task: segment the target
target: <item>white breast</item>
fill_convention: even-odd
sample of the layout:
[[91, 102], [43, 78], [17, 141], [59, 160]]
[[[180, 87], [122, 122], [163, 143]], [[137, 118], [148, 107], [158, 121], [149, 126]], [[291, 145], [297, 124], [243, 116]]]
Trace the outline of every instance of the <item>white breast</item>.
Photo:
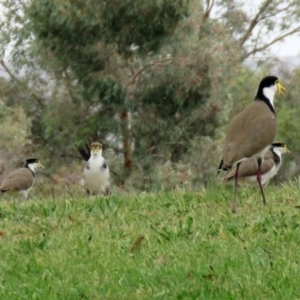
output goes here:
[[103, 165], [105, 161], [103, 157], [99, 155], [95, 156], [97, 157], [92, 156], [89, 160], [84, 170], [84, 183], [86, 188], [90, 190], [90, 192], [95, 193], [105, 193], [109, 187], [110, 186], [109, 177], [109, 169], [107, 165], [104, 169]]

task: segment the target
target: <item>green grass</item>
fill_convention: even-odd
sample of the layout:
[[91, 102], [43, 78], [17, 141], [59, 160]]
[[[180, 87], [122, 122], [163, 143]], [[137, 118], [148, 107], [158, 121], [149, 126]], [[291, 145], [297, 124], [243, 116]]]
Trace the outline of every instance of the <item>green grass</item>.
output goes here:
[[300, 203], [300, 194], [299, 183], [295, 182], [281, 186], [268, 186], [266, 190], [268, 206], [264, 208], [258, 189], [241, 188], [238, 215], [231, 214], [232, 187], [212, 187], [199, 192], [178, 191], [147, 194], [113, 195], [107, 198], [96, 198], [72, 197], [61, 199], [48, 199], [36, 198], [23, 203], [0, 203], [0, 230], [3, 234], [0, 238], [0, 299], [44, 299], [222, 299], [299, 299], [300, 291], [300, 211], [297, 207]]

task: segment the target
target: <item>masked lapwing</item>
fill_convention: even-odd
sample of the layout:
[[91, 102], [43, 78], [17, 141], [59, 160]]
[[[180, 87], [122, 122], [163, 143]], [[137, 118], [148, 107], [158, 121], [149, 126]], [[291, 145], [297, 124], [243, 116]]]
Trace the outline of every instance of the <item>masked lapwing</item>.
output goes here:
[[94, 195], [98, 194], [102, 194], [107, 195], [109, 192], [110, 183], [109, 178], [110, 180], [110, 175], [109, 168], [102, 154], [102, 144], [97, 142], [93, 142], [90, 146], [91, 154], [90, 158], [86, 164], [84, 171], [83, 182], [86, 189], [88, 195], [92, 194]]
[[239, 169], [241, 162], [253, 156], [257, 159], [258, 167], [256, 176], [260, 188], [264, 204], [266, 205], [266, 200], [261, 181], [261, 167], [264, 155], [268, 149], [270, 144], [272, 144], [277, 134], [277, 121], [273, 101], [276, 92], [285, 97], [284, 91], [287, 91], [281, 84], [278, 78], [274, 76], [267, 76], [261, 80], [255, 99], [251, 104], [233, 118], [229, 126], [225, 140], [223, 151], [223, 158], [220, 163], [218, 170], [229, 170], [236, 165], [235, 175], [235, 185], [234, 198], [232, 210], [235, 214], [237, 205], [237, 195], [238, 187]]
[[[274, 142], [269, 148], [263, 157], [263, 161], [261, 167], [261, 184], [264, 185], [273, 177], [277, 174], [281, 165], [282, 161], [282, 154], [286, 153], [290, 153], [285, 143], [281, 142]], [[254, 156], [241, 162], [239, 169], [239, 184], [246, 184], [254, 186], [258, 185], [257, 184], [257, 176], [258, 165], [257, 160]], [[224, 183], [233, 181], [235, 176], [236, 168], [233, 168], [223, 179]]]
[[27, 158], [24, 167], [9, 173], [5, 176], [1, 185], [0, 188], [1, 193], [5, 193], [13, 195], [20, 194], [23, 196], [23, 199], [26, 199], [34, 183], [36, 174], [35, 175], [35, 170], [37, 167], [44, 168], [44, 167], [37, 158]]

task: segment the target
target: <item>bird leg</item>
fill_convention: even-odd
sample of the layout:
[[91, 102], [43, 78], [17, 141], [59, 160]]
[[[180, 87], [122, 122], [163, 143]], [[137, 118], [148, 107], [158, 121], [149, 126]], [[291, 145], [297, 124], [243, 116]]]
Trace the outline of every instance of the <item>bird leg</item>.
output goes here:
[[261, 157], [257, 159], [258, 165], [257, 176], [257, 180], [259, 185], [263, 200], [264, 205], [267, 205], [265, 196], [263, 188], [261, 182], [261, 166], [263, 161]]
[[236, 213], [237, 211], [237, 199], [238, 185], [239, 169], [239, 167], [241, 163], [238, 163], [236, 168], [235, 175], [235, 187], [234, 196], [234, 200], [232, 208], [232, 213]]

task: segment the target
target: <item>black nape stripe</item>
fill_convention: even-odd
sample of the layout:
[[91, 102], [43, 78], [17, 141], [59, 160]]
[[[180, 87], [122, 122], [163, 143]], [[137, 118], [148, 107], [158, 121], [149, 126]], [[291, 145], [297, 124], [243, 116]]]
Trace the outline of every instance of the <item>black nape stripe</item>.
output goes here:
[[217, 172], [217, 174], [221, 173], [219, 172], [223, 170], [224, 171], [229, 171], [227, 170], [231, 169], [231, 167], [225, 166], [223, 166], [223, 158], [220, 162]]
[[276, 166], [280, 163], [281, 159], [280, 157], [275, 151], [271, 150], [274, 156], [274, 159]]
[[259, 90], [256, 95], [255, 100], [256, 101], [261, 101], [265, 102], [272, 112], [276, 115], [275, 109], [274, 108], [269, 99], [263, 94], [262, 90]]

